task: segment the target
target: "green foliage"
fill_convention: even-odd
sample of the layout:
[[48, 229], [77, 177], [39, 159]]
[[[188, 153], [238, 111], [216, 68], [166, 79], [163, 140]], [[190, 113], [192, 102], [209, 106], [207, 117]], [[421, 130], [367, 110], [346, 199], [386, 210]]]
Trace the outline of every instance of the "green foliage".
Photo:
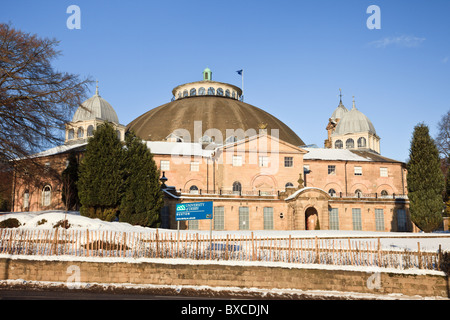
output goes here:
[[85, 154], [80, 164], [79, 170], [78, 193], [81, 205], [80, 214], [93, 218], [99, 218], [106, 221], [113, 221], [118, 213], [120, 202], [123, 192], [123, 173], [124, 169], [123, 154], [123, 146], [111, 124], [107, 123], [99, 126], [90, 140], [87, 146]]
[[66, 207], [66, 210], [70, 210], [75, 209], [79, 206], [79, 201], [77, 184], [78, 180], [78, 167], [79, 167], [77, 159], [75, 153], [69, 153], [68, 161], [68, 165], [66, 169], [62, 173], [62, 200]]
[[426, 232], [430, 232], [438, 228], [442, 221], [442, 211], [443, 207], [442, 195], [445, 185], [444, 177], [440, 168], [440, 163], [439, 154], [436, 146], [429, 134], [429, 130], [427, 126], [423, 124], [419, 124], [414, 129], [410, 152], [410, 159], [407, 166], [408, 170], [407, 180], [408, 188], [408, 195], [410, 203], [411, 220], [422, 230]]
[[113, 222], [118, 216], [120, 221], [136, 225], [158, 227], [160, 223], [160, 211], [163, 205], [163, 197], [159, 180], [159, 171], [147, 146], [131, 132], [126, 135], [125, 145], [120, 141], [111, 125], [107, 124], [98, 127], [93, 136], [89, 141], [86, 152], [79, 168], [78, 192], [81, 205], [80, 213], [84, 216]]
[[149, 227], [158, 227], [160, 223], [160, 211], [163, 205], [163, 197], [159, 181], [160, 174], [154, 161], [153, 156], [145, 144], [133, 133], [129, 133], [126, 137], [126, 147], [125, 158], [126, 168], [124, 172], [124, 181], [125, 191], [121, 202], [119, 220], [123, 222], [127, 222], [133, 225], [139, 225]]

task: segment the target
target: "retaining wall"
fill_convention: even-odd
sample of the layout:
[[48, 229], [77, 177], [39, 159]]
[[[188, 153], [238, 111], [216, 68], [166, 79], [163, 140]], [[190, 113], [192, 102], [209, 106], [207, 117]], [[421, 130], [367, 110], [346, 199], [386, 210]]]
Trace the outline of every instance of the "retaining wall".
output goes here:
[[[193, 264], [180, 262], [172, 263], [145, 261], [139, 261], [132, 263], [122, 260], [100, 262], [83, 260], [77, 261], [67, 261], [47, 259], [30, 259], [14, 257], [0, 257], [0, 280], [11, 280], [20, 279], [31, 281], [67, 282], [76, 280], [82, 283], [114, 283], [118, 284], [196, 286], [253, 288], [266, 289], [282, 289], [317, 290], [380, 294], [400, 294], [408, 296], [437, 297], [449, 297], [448, 279], [443, 273], [425, 274], [357, 271], [330, 269], [322, 269], [276, 266], [264, 266], [248, 264], [244, 265], [237, 265], [198, 263]], [[73, 276], [78, 275], [78, 279]]]

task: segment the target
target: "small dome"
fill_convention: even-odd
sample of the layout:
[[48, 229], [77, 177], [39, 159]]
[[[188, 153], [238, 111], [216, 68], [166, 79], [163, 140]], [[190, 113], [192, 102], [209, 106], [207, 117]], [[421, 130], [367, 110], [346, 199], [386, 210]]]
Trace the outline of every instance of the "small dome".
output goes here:
[[97, 86], [95, 95], [84, 102], [82, 104], [76, 111], [73, 118], [73, 122], [89, 120], [98, 119], [119, 124], [118, 116], [111, 105], [104, 99], [99, 95]]
[[342, 119], [346, 112], [347, 114], [348, 110], [342, 103], [342, 101], [340, 101], [339, 106], [336, 108], [331, 117], [331, 118], [334, 122], [337, 119]]
[[355, 104], [353, 104], [353, 108], [349, 111], [345, 112], [338, 124], [337, 123], [336, 129], [333, 135], [342, 135], [352, 133], [364, 132], [368, 132], [376, 135], [376, 131], [372, 123], [363, 113], [356, 109]]

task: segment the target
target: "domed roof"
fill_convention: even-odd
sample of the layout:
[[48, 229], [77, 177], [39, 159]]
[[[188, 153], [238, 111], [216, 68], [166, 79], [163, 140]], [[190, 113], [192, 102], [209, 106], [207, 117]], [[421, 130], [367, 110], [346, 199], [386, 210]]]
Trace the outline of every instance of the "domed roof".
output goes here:
[[[206, 95], [204, 96], [196, 96], [178, 99], [153, 109], [142, 115], [131, 122], [127, 127], [128, 130], [133, 130], [137, 136], [144, 140], [153, 141], [162, 141], [177, 129], [183, 129], [188, 131], [192, 142], [197, 142], [193, 138], [202, 138], [194, 136], [194, 122], [201, 121], [201, 133], [196, 132], [196, 134], [204, 135], [208, 129], [216, 129], [220, 131], [222, 135], [223, 143], [229, 137], [230, 131], [241, 129], [245, 132], [250, 129], [254, 129], [255, 134], [259, 133], [260, 128], [265, 129], [269, 135], [272, 129], [279, 129], [279, 139], [280, 139], [296, 146], [300, 146], [304, 145], [303, 141], [286, 125], [280, 120], [268, 113], [256, 107], [233, 98]], [[250, 135], [249, 131], [246, 135]]]
[[118, 116], [112, 106], [104, 99], [100, 96], [98, 90], [98, 86], [97, 86], [95, 95], [90, 98], [84, 102], [82, 104], [76, 111], [73, 118], [72, 122], [82, 121], [89, 120], [98, 119], [119, 124]]
[[334, 111], [331, 117], [331, 118], [334, 122], [336, 119], [342, 119], [346, 112], [347, 114], [348, 110], [342, 103], [342, 101], [341, 100], [338, 106]]
[[351, 110], [345, 113], [337, 125], [335, 131], [332, 135], [342, 135], [352, 133], [364, 132], [368, 132], [376, 135], [375, 129], [372, 123], [363, 113], [356, 109], [354, 101], [353, 102], [353, 106]]

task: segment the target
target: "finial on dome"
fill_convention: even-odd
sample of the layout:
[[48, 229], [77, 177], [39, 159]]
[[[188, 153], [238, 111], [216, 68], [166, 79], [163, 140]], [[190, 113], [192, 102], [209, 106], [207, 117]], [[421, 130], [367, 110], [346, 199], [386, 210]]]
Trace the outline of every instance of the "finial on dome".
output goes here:
[[339, 88], [340, 94], [339, 93], [340, 100], [340, 104], [342, 104], [342, 92], [341, 88]]
[[99, 92], [98, 87], [99, 89], [98, 84], [98, 80], [96, 80], [96, 95], [99, 96]]
[[353, 104], [352, 109], [356, 109], [355, 102], [355, 96], [353, 96]]

